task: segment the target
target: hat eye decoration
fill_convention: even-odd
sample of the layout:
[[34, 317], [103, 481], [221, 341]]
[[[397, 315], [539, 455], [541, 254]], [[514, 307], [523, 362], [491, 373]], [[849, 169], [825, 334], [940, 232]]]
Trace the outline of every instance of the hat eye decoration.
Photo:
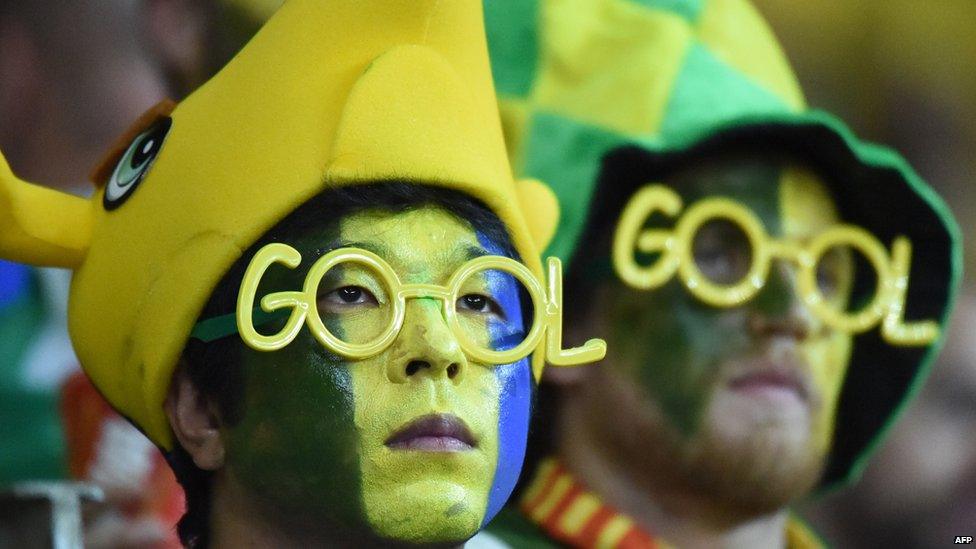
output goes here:
[[103, 203], [106, 210], [113, 210], [123, 204], [133, 193], [148, 172], [161, 149], [164, 141], [172, 124], [171, 118], [167, 117], [158, 120], [148, 129], [137, 136], [126, 150], [111, 175], [106, 185]]

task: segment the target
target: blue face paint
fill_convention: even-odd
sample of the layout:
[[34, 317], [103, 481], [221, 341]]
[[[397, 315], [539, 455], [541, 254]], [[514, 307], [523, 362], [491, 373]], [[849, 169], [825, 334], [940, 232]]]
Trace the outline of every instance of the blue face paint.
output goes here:
[[[526, 450], [533, 385], [531, 369], [531, 361], [529, 357], [515, 363], [496, 366], [494, 372], [499, 385], [498, 450], [498, 459], [484, 519], [482, 525], [487, 524], [502, 508], [512, 493], [520, 473]], [[521, 306], [518, 285], [511, 275], [499, 272], [490, 272], [488, 278], [490, 293], [508, 317], [505, 321], [495, 321], [489, 324], [492, 347], [497, 350], [512, 349], [522, 341], [527, 331]], [[503, 249], [479, 232], [477, 236], [480, 244], [491, 254], [504, 255]]]

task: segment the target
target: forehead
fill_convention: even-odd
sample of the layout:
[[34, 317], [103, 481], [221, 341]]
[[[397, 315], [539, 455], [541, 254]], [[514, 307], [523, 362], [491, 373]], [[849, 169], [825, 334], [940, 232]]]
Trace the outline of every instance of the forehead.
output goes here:
[[424, 206], [419, 208], [397, 213], [381, 210], [364, 210], [345, 217], [339, 224], [339, 237], [344, 244], [357, 244], [379, 254], [394, 267], [400, 266], [412, 269], [419, 265], [450, 264], [460, 263], [470, 258], [474, 249], [485, 249], [469, 222], [436, 206]]
[[676, 190], [687, 204], [713, 196], [732, 198], [752, 210], [763, 222], [768, 232], [775, 236], [805, 236], [840, 222], [836, 204], [825, 181], [819, 174], [797, 161], [771, 155], [741, 154], [733, 156], [712, 158], [680, 170], [665, 178], [665, 182]]

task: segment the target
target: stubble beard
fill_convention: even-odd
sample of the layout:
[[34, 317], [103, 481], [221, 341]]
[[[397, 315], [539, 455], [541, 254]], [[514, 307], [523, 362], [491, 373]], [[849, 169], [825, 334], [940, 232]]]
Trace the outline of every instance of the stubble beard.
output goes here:
[[775, 411], [756, 411], [752, 414], [732, 413], [717, 402], [723, 395], [713, 395], [698, 431], [691, 435], [681, 434], [669, 423], [660, 430], [662, 447], [668, 448], [678, 482], [685, 487], [691, 496], [704, 501], [720, 515], [733, 519], [746, 519], [764, 516], [782, 509], [808, 494], [818, 483], [825, 465], [825, 458], [813, 445], [812, 418], [816, 412], [815, 408], [807, 410], [803, 418], [793, 417], [785, 419]]

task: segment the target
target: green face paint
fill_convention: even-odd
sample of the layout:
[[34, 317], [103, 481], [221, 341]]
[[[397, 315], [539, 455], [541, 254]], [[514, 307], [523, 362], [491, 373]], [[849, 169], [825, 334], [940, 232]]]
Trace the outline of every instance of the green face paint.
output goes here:
[[[519, 391], [518, 402], [513, 401], [499, 367], [468, 362], [446, 323], [437, 299], [408, 299], [403, 328], [394, 343], [383, 353], [365, 360], [344, 362], [329, 353], [304, 329], [290, 345], [274, 353], [244, 351], [245, 396], [244, 420], [227, 430], [229, 469], [245, 486], [286, 517], [311, 523], [324, 519], [356, 534], [414, 542], [446, 542], [463, 540], [475, 533], [484, 522], [495, 486], [501, 436], [500, 409], [525, 408], [526, 427], [530, 391]], [[337, 244], [365, 248], [383, 256], [404, 283], [445, 283], [457, 268], [485, 246], [468, 224], [439, 209], [428, 207], [397, 214], [367, 210], [342, 219], [337, 230], [310, 235], [293, 245], [307, 258], [317, 257], [323, 247]], [[329, 330], [345, 341], [362, 342], [385, 326], [388, 294], [369, 272], [353, 267], [327, 274], [319, 288], [319, 311]], [[390, 443], [417, 419], [455, 417], [470, 434], [473, 447], [462, 451], [423, 451]], [[259, 290], [259, 295], [301, 286], [305, 270], [269, 269]], [[484, 291], [479, 281], [472, 280], [472, 291]], [[520, 365], [529, 381], [529, 362]]]
[[[790, 266], [776, 264], [762, 292], [743, 306], [725, 309], [711, 307], [696, 299], [676, 280], [652, 292], [635, 291], [620, 285], [610, 306], [610, 345], [619, 359], [619, 366], [651, 395], [677, 430], [689, 439], [698, 433], [714, 398], [754, 372], [796, 370], [809, 400], [812, 439], [820, 452], [829, 445], [829, 429], [850, 350], [850, 337], [825, 328], [802, 312], [795, 290], [795, 273]], [[662, 182], [678, 192], [687, 206], [704, 197], [724, 196], [735, 200], [755, 212], [771, 235], [801, 239], [809, 238], [838, 221], [836, 210], [822, 183], [809, 173], [782, 161], [725, 157], [673, 175]], [[694, 245], [695, 261], [702, 270], [730, 283], [741, 278], [751, 259], [744, 235], [729, 224], [718, 223], [699, 232]], [[834, 278], [843, 281], [833, 295], [845, 300], [850, 288], [850, 265], [840, 260], [831, 262]], [[793, 322], [799, 313], [809, 334], [795, 340], [772, 333]], [[776, 328], [756, 330], [759, 324]], [[662, 218], [651, 221], [665, 227]]]

